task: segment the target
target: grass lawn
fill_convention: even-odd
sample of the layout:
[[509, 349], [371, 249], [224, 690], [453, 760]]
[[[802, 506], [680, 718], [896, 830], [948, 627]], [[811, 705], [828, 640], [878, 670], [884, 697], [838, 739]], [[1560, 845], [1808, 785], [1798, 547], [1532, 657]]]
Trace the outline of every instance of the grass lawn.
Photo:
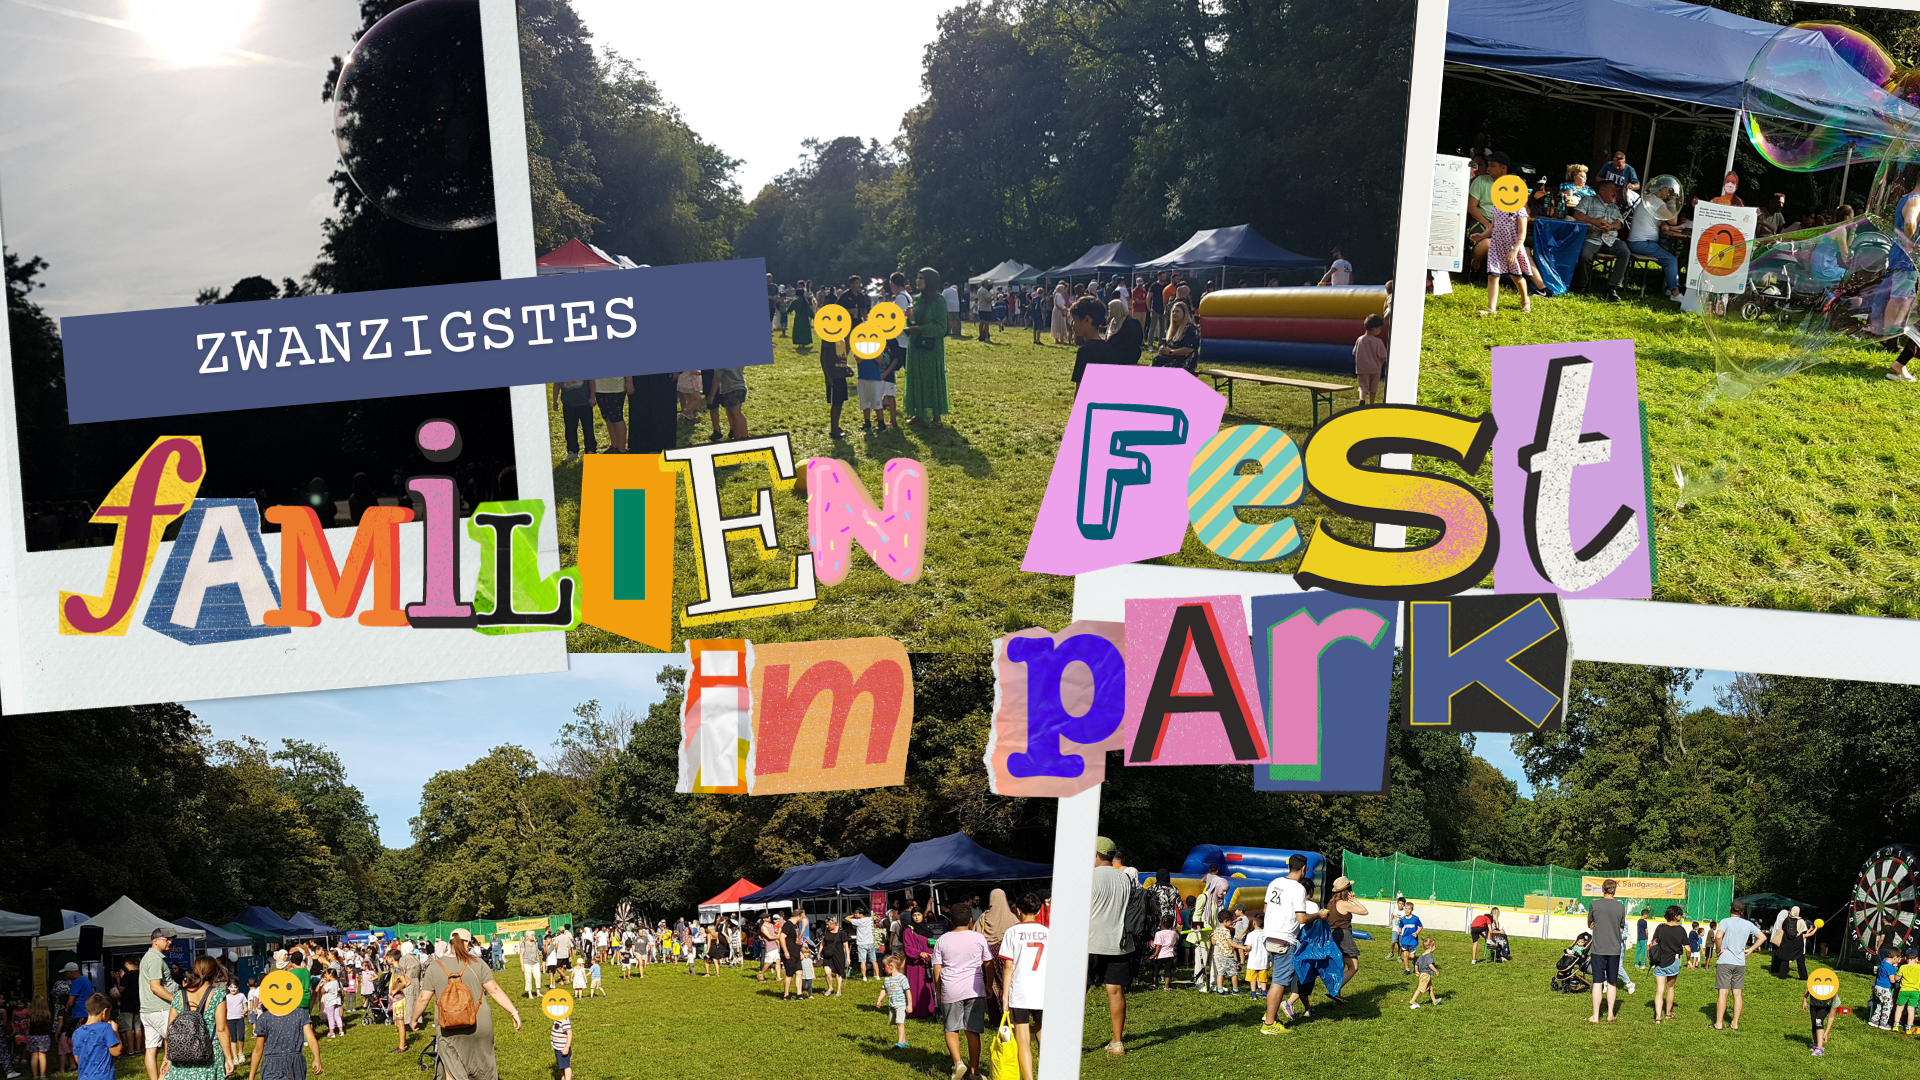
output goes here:
[[[1910, 1074], [1920, 1044], [1866, 1026], [1863, 1013], [1837, 1018], [1827, 1058], [1809, 1057], [1809, 1025], [1799, 1003], [1803, 983], [1768, 978], [1762, 956], [1751, 966], [1741, 1032], [1712, 1031], [1713, 972], [1682, 971], [1676, 1023], [1652, 1024], [1652, 976], [1635, 970], [1639, 993], [1623, 997], [1617, 1024], [1590, 1026], [1588, 997], [1549, 993], [1547, 986], [1558, 943], [1515, 940], [1513, 964], [1468, 966], [1465, 935], [1439, 933], [1441, 1006], [1408, 1010], [1411, 982], [1370, 941], [1345, 1007], [1321, 1006], [1315, 1018], [1278, 1037], [1258, 1035], [1259, 1007], [1247, 998], [1145, 990], [1129, 995], [1128, 1054], [1120, 1059], [1100, 1052], [1108, 1028], [1103, 994], [1090, 994], [1081, 1070], [1084, 1078], [1263, 1075], [1312, 1063], [1356, 1077], [1536, 1077], [1557, 1080], [1579, 1072], [1620, 1080], [1710, 1080], [1758, 1076], [1891, 1077]], [[646, 980], [607, 979], [608, 996], [576, 1003], [575, 1080], [688, 1080], [775, 1077], [861, 1080], [949, 1075], [950, 1063], [933, 1020], [909, 1023], [910, 1050], [892, 1049], [892, 1029], [872, 1006], [879, 984], [851, 981], [843, 998], [781, 1003], [777, 993], [736, 972], [705, 980], [687, 977], [684, 967], [654, 966]], [[415, 1063], [425, 1037], [415, 1036], [413, 1054], [393, 1056], [394, 1028], [351, 1028], [345, 1038], [320, 1042], [328, 1074], [353, 1080], [427, 1080]], [[519, 998], [526, 1027], [518, 1036], [496, 1011], [496, 1041], [501, 1076], [510, 1080], [555, 1080], [547, 1033], [534, 1001]], [[1870, 986], [1863, 976], [1841, 974], [1841, 1002], [1864, 1011]], [[501, 985], [516, 994], [521, 984], [516, 961], [500, 974]]]
[[[1631, 300], [1617, 304], [1579, 295], [1535, 299], [1532, 314], [1521, 314], [1509, 289], [1495, 318], [1475, 317], [1485, 303], [1485, 288], [1471, 285], [1426, 301], [1419, 400], [1424, 404], [1475, 415], [1489, 407], [1489, 346], [1634, 339], [1640, 395], [1647, 405], [1658, 569], [1653, 599], [1809, 611], [1913, 617], [1920, 614], [1920, 504], [1900, 497], [1909, 480], [1911, 434], [1920, 426], [1920, 391], [1884, 380], [1890, 354], [1864, 345], [1839, 349], [1827, 363], [1781, 380], [1744, 399], [1703, 402], [1714, 383], [1714, 354], [1699, 318], [1662, 299]], [[1673, 467], [1683, 465], [1690, 478], [1710, 473], [1718, 462], [1726, 469], [1724, 487], [1680, 509]], [[1491, 495], [1491, 471], [1484, 468], [1475, 483]]]
[[[914, 457], [928, 468], [930, 508], [923, 579], [910, 586], [883, 575], [861, 551], [841, 585], [821, 586], [819, 603], [810, 611], [693, 627], [693, 637], [745, 635], [757, 641], [793, 641], [876, 636], [895, 637], [911, 651], [985, 650], [997, 636], [1036, 625], [1056, 630], [1070, 620], [1073, 586], [1071, 578], [1024, 573], [1019, 568], [1072, 401], [1073, 347], [1031, 343], [1031, 331], [1013, 330], [984, 345], [971, 337], [947, 341], [947, 371], [952, 412], [943, 431], [927, 432], [908, 427], [875, 435], [862, 432], [857, 400], [849, 401], [841, 423], [851, 439], [831, 441], [817, 351], [798, 352], [787, 339], [774, 336], [776, 363], [748, 369], [747, 415], [752, 434], [789, 432], [797, 464], [812, 456], [837, 456], [854, 467], [876, 501], [881, 495], [881, 469], [893, 457]], [[1303, 441], [1312, 423], [1305, 392], [1241, 386], [1224, 424], [1257, 422], [1277, 426]], [[553, 409], [550, 424], [562, 565], [574, 565], [581, 465], [566, 464], [561, 414]], [[731, 544], [735, 591], [744, 594], [790, 586], [791, 556], [764, 561], [753, 554], [755, 534], [741, 533]], [[766, 468], [756, 465], [719, 469], [723, 514], [751, 513], [756, 490], [770, 483]], [[684, 491], [678, 501], [675, 601], [682, 607], [698, 596]], [[791, 551], [806, 550], [805, 500], [791, 491], [774, 495], [780, 540]], [[569, 634], [569, 651], [644, 651], [643, 645], [585, 626]], [[1182, 553], [1156, 562], [1217, 568], [1256, 568], [1227, 561], [1202, 548], [1189, 530]], [[1289, 512], [1306, 532], [1320, 508], [1312, 498]], [[681, 425], [681, 446], [708, 438], [704, 416], [698, 426]], [[1262, 367], [1259, 371], [1329, 381], [1327, 373]], [[1261, 568], [1292, 572], [1297, 555]], [[1342, 535], [1370, 535], [1355, 522], [1342, 522]], [[1272, 519], [1282, 511], [1248, 513], [1249, 520]], [[605, 446], [605, 424], [596, 417], [596, 438]], [[676, 650], [685, 636], [675, 620]]]

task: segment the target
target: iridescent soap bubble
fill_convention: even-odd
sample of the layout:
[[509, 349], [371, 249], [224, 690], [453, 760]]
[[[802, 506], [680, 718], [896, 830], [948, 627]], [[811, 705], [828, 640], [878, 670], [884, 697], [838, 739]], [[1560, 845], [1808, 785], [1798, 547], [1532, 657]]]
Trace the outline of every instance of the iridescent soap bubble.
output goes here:
[[1914, 73], [1904, 71], [1878, 42], [1860, 30], [1833, 23], [1808, 23], [1786, 28], [1771, 38], [1752, 60], [1743, 96], [1749, 138], [1758, 151], [1777, 167], [1797, 171], [1814, 171], [1856, 162], [1879, 162], [1890, 151], [1901, 154], [1920, 120]]
[[1651, 212], [1658, 219], [1664, 222], [1675, 222], [1684, 206], [1684, 193], [1682, 183], [1673, 175], [1661, 174], [1644, 184], [1641, 200], [1648, 201]]
[[385, 214], [419, 227], [443, 231], [467, 230], [492, 223], [495, 213], [478, 0], [414, 0], [379, 21], [363, 35], [345, 61], [335, 87], [335, 132], [343, 162], [359, 190]]

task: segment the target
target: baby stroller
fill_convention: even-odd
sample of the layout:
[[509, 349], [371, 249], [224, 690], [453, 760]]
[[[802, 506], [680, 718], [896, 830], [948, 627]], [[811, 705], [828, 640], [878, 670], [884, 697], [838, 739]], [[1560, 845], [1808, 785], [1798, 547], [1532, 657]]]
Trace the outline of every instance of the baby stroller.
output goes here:
[[1555, 972], [1550, 983], [1550, 989], [1555, 992], [1566, 993], [1582, 993], [1591, 989], [1592, 983], [1589, 953], [1589, 935], [1582, 933], [1574, 944], [1565, 949], [1556, 964]]
[[1510, 962], [1512, 958], [1508, 937], [1504, 929], [1496, 925], [1490, 931], [1488, 935], [1488, 945], [1491, 962], [1499, 963]]

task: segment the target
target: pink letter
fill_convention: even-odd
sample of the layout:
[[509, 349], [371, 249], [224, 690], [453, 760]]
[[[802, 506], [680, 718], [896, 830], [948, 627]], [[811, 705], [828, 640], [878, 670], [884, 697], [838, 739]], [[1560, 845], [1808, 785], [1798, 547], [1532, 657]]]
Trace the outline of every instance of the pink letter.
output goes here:
[[1320, 765], [1320, 689], [1319, 685], [1320, 655], [1327, 647], [1347, 637], [1371, 644], [1385, 625], [1384, 618], [1372, 611], [1358, 607], [1336, 611], [1319, 624], [1304, 610], [1272, 628], [1270, 643], [1274, 699], [1271, 703], [1271, 765]]
[[903, 583], [917, 582], [922, 574], [926, 513], [926, 474], [918, 461], [898, 457], [887, 462], [883, 475], [883, 506], [875, 509], [861, 480], [842, 462], [833, 458], [812, 458], [806, 462], [809, 535], [818, 582], [834, 586], [846, 578], [854, 543], [865, 549], [883, 573]]

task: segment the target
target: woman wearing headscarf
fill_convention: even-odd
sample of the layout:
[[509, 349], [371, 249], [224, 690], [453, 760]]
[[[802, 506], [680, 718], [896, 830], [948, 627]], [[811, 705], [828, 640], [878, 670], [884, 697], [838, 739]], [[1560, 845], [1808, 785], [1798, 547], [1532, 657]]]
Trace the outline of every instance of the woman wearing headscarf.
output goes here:
[[912, 1006], [908, 1014], [911, 1019], [935, 1016], [934, 985], [930, 978], [932, 950], [925, 933], [924, 914], [916, 909], [902, 929], [902, 942], [905, 971], [911, 992]]
[[1052, 323], [1051, 332], [1055, 344], [1067, 344], [1072, 340], [1071, 323], [1068, 312], [1073, 298], [1067, 282], [1061, 281], [1055, 287], [1051, 301]]
[[[916, 280], [918, 292], [906, 331], [908, 342], [906, 366], [907, 383], [903, 407], [910, 417], [909, 423], [916, 427], [941, 428], [941, 415], [949, 410], [944, 352], [944, 345], [948, 324], [948, 309], [942, 293], [943, 285], [940, 274], [931, 267], [920, 270]], [[922, 418], [930, 414], [930, 422]]]
[[1788, 911], [1788, 917], [1781, 926], [1781, 941], [1773, 951], [1772, 972], [1777, 977], [1786, 979], [1789, 966], [1797, 964], [1798, 976], [1803, 982], [1807, 977], [1805, 958], [1807, 936], [1812, 932], [1811, 925], [1801, 919], [1801, 910], [1797, 905]]
[[[998, 956], [1003, 935], [1020, 921], [1019, 916], [1012, 910], [1004, 889], [996, 888], [991, 891], [988, 905], [977, 918], [975, 927], [986, 939], [993, 955]], [[1008, 1006], [1004, 998], [1005, 986], [988, 980], [988, 996], [990, 1000], [989, 1015], [997, 1017]]]
[[1109, 319], [1106, 336], [1114, 363], [1126, 365], [1137, 364], [1144, 347], [1144, 333], [1140, 323], [1131, 318], [1127, 301], [1115, 298], [1108, 302]]
[[810, 282], [804, 281], [799, 282], [794, 292], [791, 309], [792, 324], [791, 339], [797, 350], [803, 351], [810, 347], [813, 341], [812, 323], [814, 311]]

